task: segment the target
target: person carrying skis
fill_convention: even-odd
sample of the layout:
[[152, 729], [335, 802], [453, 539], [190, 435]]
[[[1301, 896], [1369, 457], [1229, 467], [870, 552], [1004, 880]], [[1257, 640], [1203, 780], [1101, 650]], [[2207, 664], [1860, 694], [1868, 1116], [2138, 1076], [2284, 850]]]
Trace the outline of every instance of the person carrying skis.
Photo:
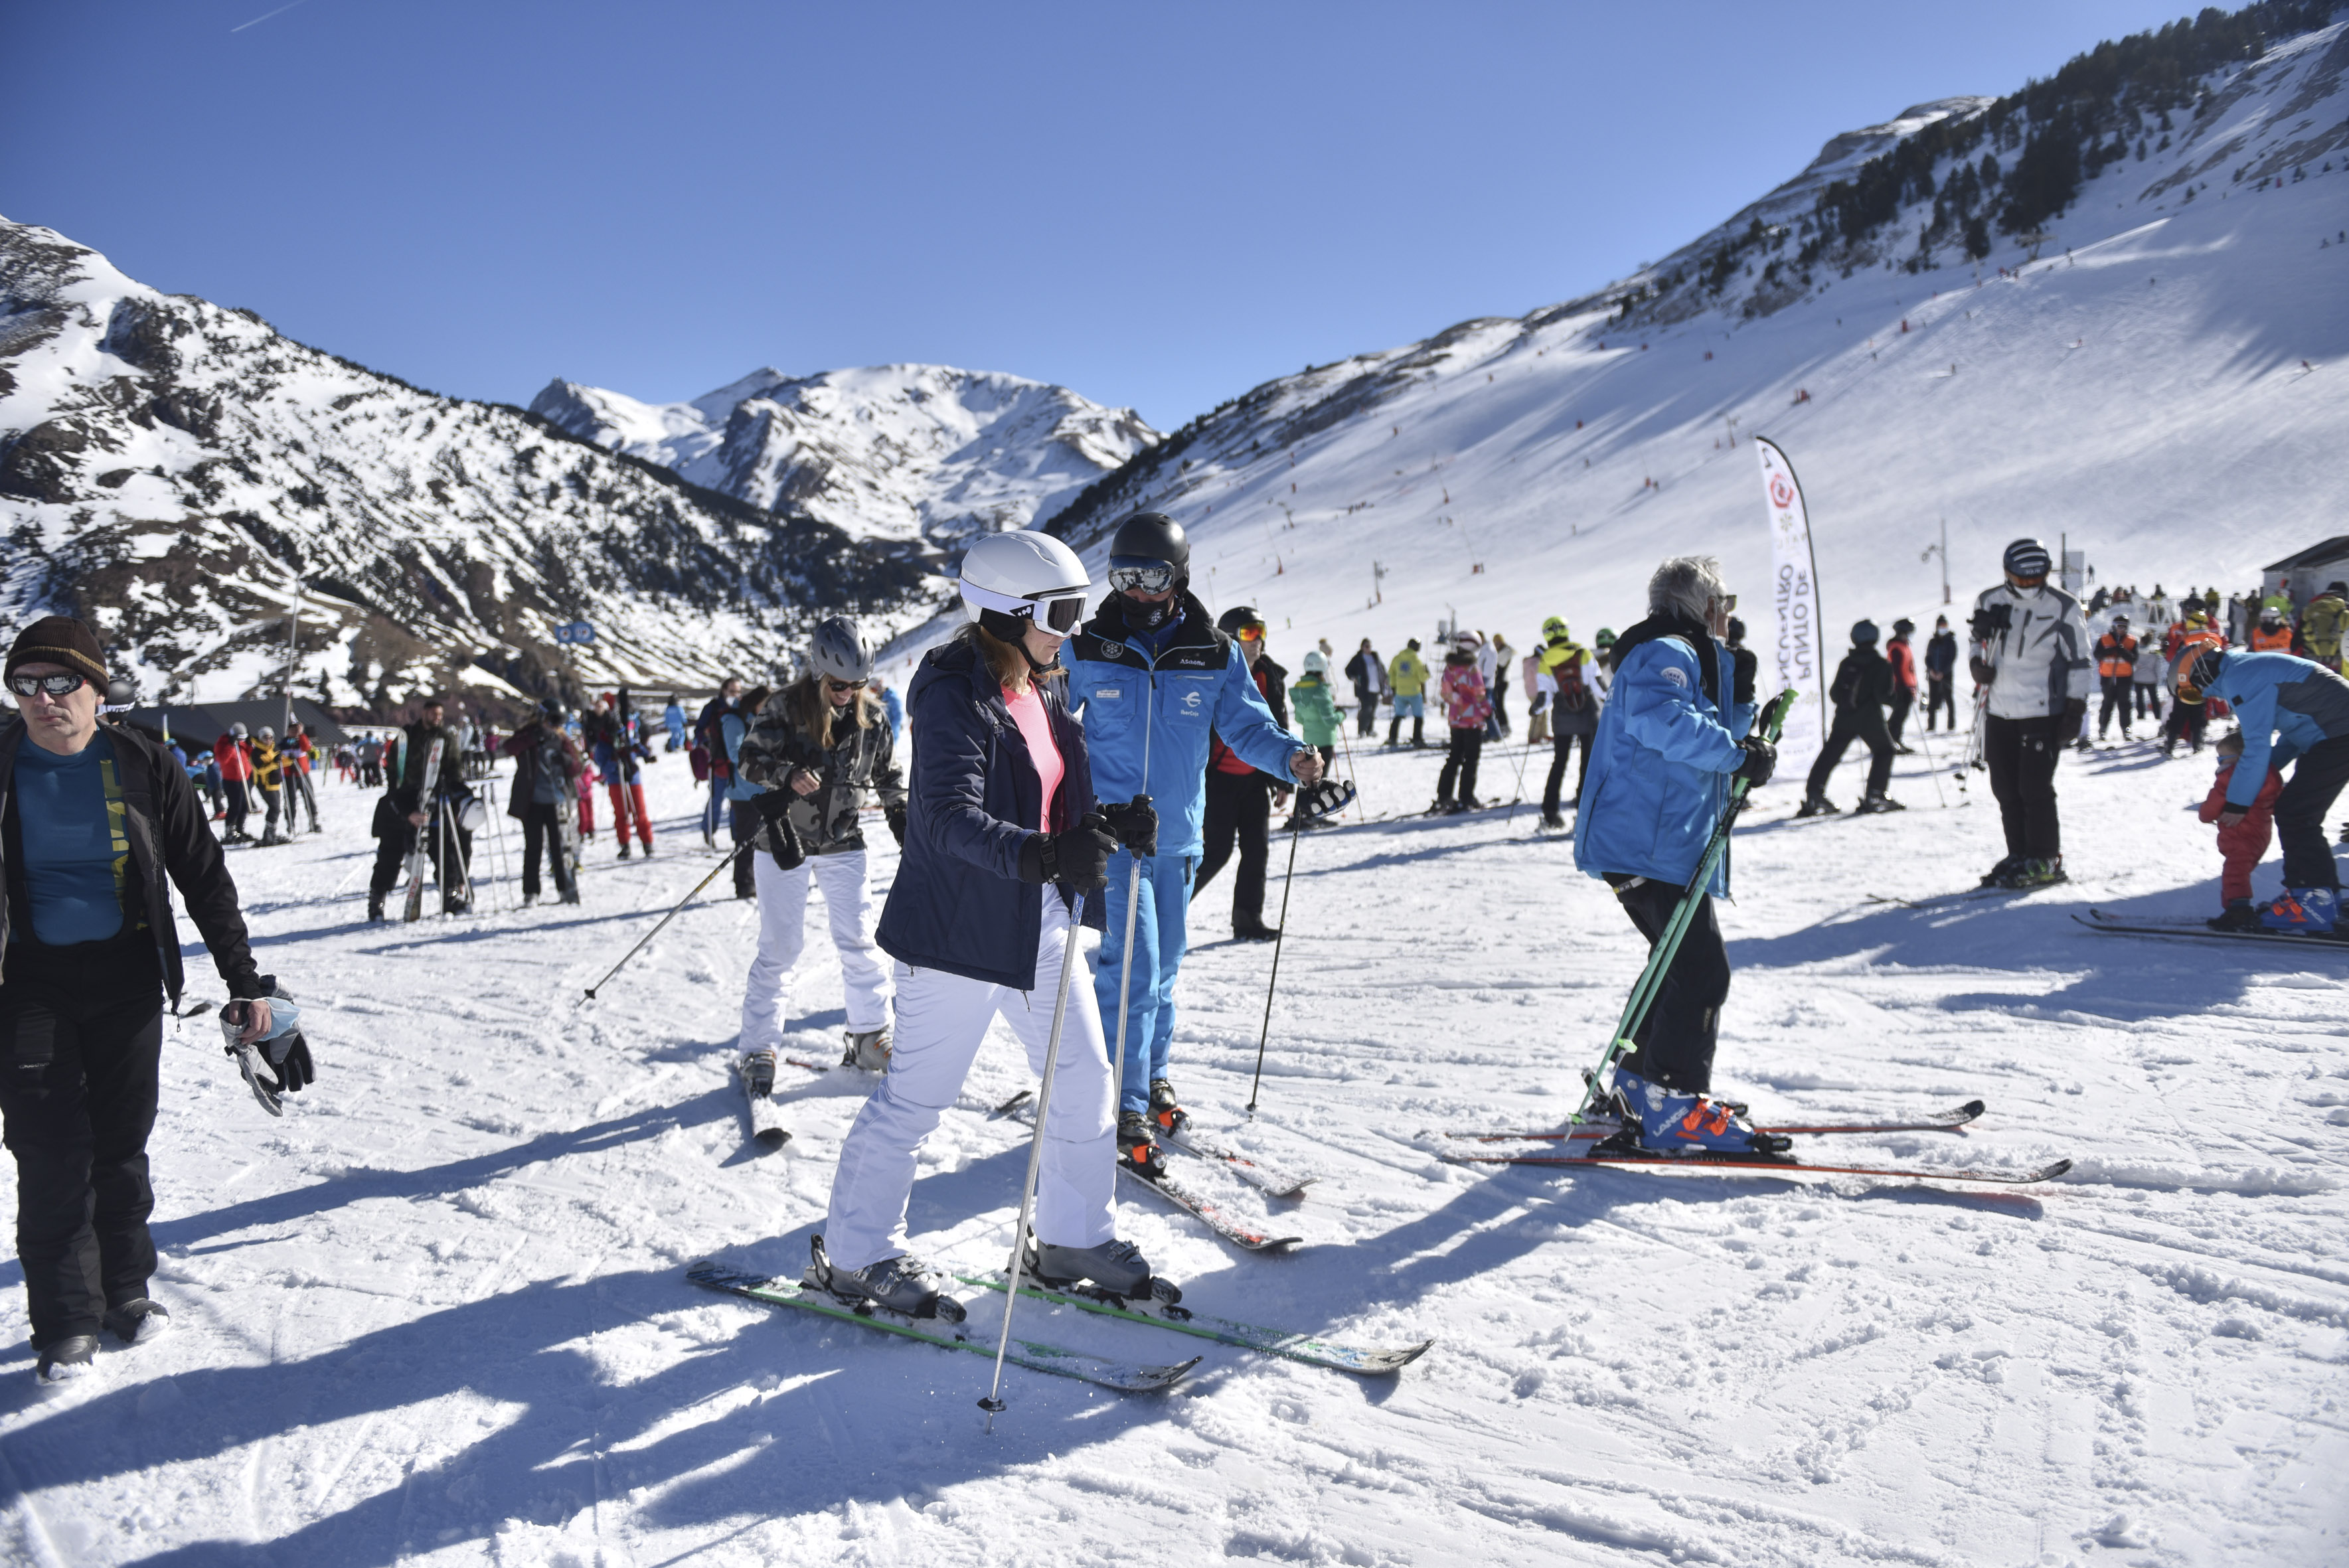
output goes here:
[[1728, 860], [1722, 859], [1704, 889], [1690, 887], [1740, 776], [1755, 788], [1767, 781], [1776, 759], [1771, 742], [1749, 733], [1756, 717], [1754, 655], [1732, 652], [1720, 641], [1735, 602], [1712, 557], [1680, 557], [1662, 562], [1650, 581], [1650, 614], [1615, 645], [1615, 686], [1600, 715], [1591, 769], [1575, 839], [1576, 863], [1586, 874], [1607, 881], [1652, 951], [1688, 891], [1700, 893], [1691, 922], [1661, 979], [1654, 1004], [1634, 1034], [1635, 1048], [1618, 1062], [1611, 1088], [1630, 1132], [1643, 1147], [1663, 1150], [1752, 1150], [1756, 1134], [1737, 1109], [1710, 1097], [1720, 1012], [1732, 978], [1713, 900], [1729, 895]]
[[[1082, 714], [1090, 760], [1106, 798], [1155, 802], [1154, 839], [1124, 838], [1124, 849], [1111, 860], [1102, 907], [1110, 919], [1093, 975], [1097, 1009], [1116, 1037], [1121, 998], [1125, 1009], [1118, 1133], [1121, 1156], [1144, 1171], [1162, 1167], [1153, 1126], [1171, 1130], [1185, 1114], [1169, 1076], [1175, 1020], [1174, 985], [1187, 945], [1188, 908], [1205, 845], [1211, 749], [1218, 746], [1254, 769], [1308, 785], [1321, 778], [1320, 756], [1286, 732], [1252, 676], [1243, 646], [1216, 625], [1189, 587], [1189, 546], [1182, 526], [1163, 513], [1142, 512], [1123, 520], [1111, 542], [1108, 596], [1071, 645], [1071, 703]], [[1124, 913], [1135, 909], [1129, 981]], [[1257, 821], [1263, 823], [1262, 788], [1257, 784]]]
[[1480, 667], [1481, 641], [1475, 634], [1465, 631], [1456, 634], [1452, 650], [1445, 657], [1439, 694], [1449, 729], [1449, 746], [1439, 777], [1437, 796], [1431, 811], [1457, 815], [1481, 807], [1475, 792], [1481, 751], [1493, 711]]
[[2129, 727], [2138, 648], [2137, 640], [2129, 630], [2129, 618], [2125, 614], [2115, 614], [2107, 632], [2096, 641], [2097, 666], [2102, 696], [2097, 722], [2097, 739], [2105, 739], [2115, 713], [2118, 713], [2122, 740], [2130, 740]]
[[1910, 639], [1915, 628], [1914, 622], [1905, 617], [1895, 620], [1892, 636], [1886, 642], [1884, 655], [1890, 670], [1889, 712], [1887, 718], [1887, 731], [1896, 755], [1912, 755], [1912, 750], [1903, 740], [1903, 728], [1916, 700], [1918, 690], [1917, 669]]
[[2271, 760], [2264, 780], [2247, 810], [2233, 811], [2228, 797], [2246, 744], [2240, 729], [2220, 737], [2213, 745], [2219, 765], [2214, 783], [2199, 813], [2200, 821], [2215, 824], [2230, 816], [2233, 820], [2219, 829], [2218, 842], [2223, 860], [2221, 881], [2222, 913], [2207, 922], [2213, 931], [2256, 932], [2264, 929], [2252, 892], [2252, 874], [2272, 840], [2274, 804], [2284, 785], [2282, 774]]
[[580, 898], [558, 813], [572, 810], [585, 760], [564, 729], [562, 705], [550, 697], [541, 704], [538, 714], [507, 738], [500, 748], [517, 762], [506, 814], [520, 822], [523, 835], [522, 895], [525, 906], [534, 903], [541, 893], [541, 856], [551, 862], [553, 878], [560, 903], [577, 905]]
[[[377, 808], [373, 828], [379, 845], [370, 881], [367, 920], [383, 921], [385, 896], [393, 890], [419, 832], [440, 891], [443, 913], [460, 913], [470, 907], [469, 888], [462, 868], [470, 865], [471, 834], [457, 819], [454, 804], [467, 794], [458, 735], [444, 722], [445, 706], [439, 697], [428, 697], [420, 706], [419, 718], [404, 727], [397, 773]], [[442, 747], [437, 778], [427, 778], [426, 770], [434, 741]], [[444, 820], [424, 833], [437, 802]], [[455, 851], [444, 864], [444, 847]]]
[[1927, 646], [1924, 660], [1926, 677], [1925, 730], [1931, 732], [1937, 711], [1946, 715], [1946, 727], [1954, 733], [1955, 720], [1953, 674], [1957, 657], [1957, 639], [1949, 627], [1947, 615], [1937, 615], [1935, 631]]
[[[890, 1055], [889, 979], [870, 934], [870, 869], [859, 816], [869, 797], [877, 799], [890, 831], [902, 847], [906, 834], [907, 794], [885, 709], [870, 687], [875, 648], [856, 620], [835, 614], [816, 624], [801, 676], [763, 702], [736, 753], [742, 785], [760, 790], [735, 809], [755, 823], [751, 847], [740, 852], [751, 864], [760, 919], [759, 950], [747, 976], [740, 1034], [742, 1052], [777, 1051], [782, 1042], [792, 973], [802, 952], [811, 878], [824, 899], [844, 985], [846, 1026], [843, 1064], [875, 1072], [886, 1069]], [[740, 719], [731, 714], [723, 721], [730, 733]]]
[[1835, 813], [1839, 810], [1824, 796], [1828, 779], [1855, 738], [1868, 747], [1871, 758], [1863, 799], [1854, 808], [1854, 814], [1873, 814], [1906, 809], [1886, 793], [1896, 748], [1885, 723], [1883, 706], [1893, 692], [1893, 668], [1878, 650], [1878, 627], [1871, 621], [1862, 620], [1851, 628], [1851, 645], [1828, 688], [1834, 716], [1828, 735], [1808, 775], [1806, 798], [1795, 815], [1800, 819]]
[[[908, 1252], [905, 1215], [920, 1149], [957, 1095], [990, 1024], [999, 1016], [1024, 1047], [1031, 1070], [1044, 1071], [1058, 997], [1067, 1005], [1040, 1144], [1033, 1224], [1041, 1281], [1088, 1280], [1123, 1296], [1147, 1294], [1151, 1269], [1137, 1248], [1114, 1235], [1112, 1074], [1094, 993], [1061, 970], [1071, 919], [1101, 928], [1108, 854], [1120, 844], [1150, 846], [1158, 826], [1146, 802], [1133, 802], [1110, 820], [1095, 805], [1087, 736], [1063, 702], [1060, 646], [1083, 618], [1089, 578], [1074, 553], [1050, 534], [1015, 531], [982, 535], [963, 557], [959, 591], [972, 623], [921, 659], [905, 698], [916, 745], [903, 858], [881, 916], [877, 942], [895, 960], [896, 1037], [885, 1078], [862, 1107], [843, 1143], [809, 1284], [916, 1316], [962, 1317], [942, 1271]], [[1129, 676], [1095, 711], [1123, 700], [1128, 724], [1142, 706]]]
[[1374, 735], [1379, 701], [1392, 691], [1385, 664], [1375, 650], [1371, 638], [1363, 637], [1356, 652], [1344, 666], [1344, 672], [1352, 686], [1357, 703], [1357, 735], [1367, 739]]
[[2301, 612], [2300, 634], [2309, 658], [2336, 669], [2342, 668], [2342, 647], [2344, 630], [2349, 628], [2349, 583], [2334, 580]]
[[222, 1016], [241, 1025], [237, 1041], [265, 1057], [273, 1092], [297, 1092], [315, 1077], [306, 1042], [274, 1013], [274, 978], [256, 973], [233, 882], [191, 781], [159, 743], [98, 716], [109, 680], [103, 647], [82, 621], [53, 615], [27, 624], [6, 653], [4, 681], [17, 708], [0, 729], [0, 1047], [9, 1068], [0, 1078], [0, 1130], [16, 1168], [16, 1255], [26, 1287], [36, 1378], [50, 1383], [92, 1372], [101, 1328], [136, 1346], [169, 1328], [169, 1312], [147, 1294], [158, 1258], [148, 1223], [155, 1202], [145, 1147], [159, 1109], [162, 1007], [179, 1008], [185, 976], [170, 890], [175, 886], [232, 1000]]
[[1391, 723], [1386, 746], [1398, 746], [1401, 722], [1407, 717], [1413, 721], [1412, 748], [1423, 748], [1424, 694], [1431, 674], [1420, 655], [1421, 644], [1417, 638], [1408, 639], [1405, 648], [1395, 656], [1389, 668], [1389, 682], [1393, 694], [1391, 703]]
[[2258, 913], [2267, 930], [2328, 935], [2335, 930], [2339, 887], [2338, 871], [2323, 834], [2323, 818], [2349, 779], [2349, 678], [2315, 662], [2288, 653], [2227, 650], [2213, 640], [2190, 642], [2180, 651], [2175, 692], [2180, 705], [2199, 707], [2212, 701], [2225, 701], [2237, 715], [2243, 748], [2216, 820], [2224, 830], [2249, 820], [2278, 750], [2292, 761], [2292, 775], [2273, 801], [2273, 818], [2283, 857], [2284, 892]]
[[1982, 878], [1982, 885], [2023, 891], [2065, 881], [2054, 772], [2063, 746], [2083, 725], [2094, 668], [2087, 626], [2077, 598], [2047, 583], [2053, 556], [2038, 540], [2023, 537], [2008, 545], [2002, 560], [2005, 582], [1979, 594], [1969, 628], [1972, 645], [1968, 665], [1977, 685], [1989, 687], [1982, 748], [1994, 797], [2000, 807], [2008, 853]]
[[1543, 623], [1544, 645], [1535, 656], [1553, 694], [1547, 704], [1553, 754], [1542, 798], [1542, 826], [1552, 830], [1565, 830], [1560, 797], [1563, 779], [1577, 740], [1580, 739], [1582, 760], [1574, 795], [1562, 804], [1578, 808], [1588, 771], [1591, 748], [1599, 725], [1599, 705], [1594, 685], [1595, 661], [1588, 651], [1571, 638], [1567, 621], [1554, 614]]
[[590, 750], [605, 780], [615, 820], [620, 861], [631, 858], [630, 838], [632, 824], [647, 858], [653, 854], [653, 839], [637, 764], [641, 757], [650, 755], [636, 733], [625, 686], [615, 693], [603, 693], [585, 729]]
[[287, 834], [295, 832], [295, 807], [306, 806], [310, 820], [309, 832], [319, 833], [322, 830], [311, 774], [322, 753], [304, 725], [297, 722], [290, 726], [285, 745]]

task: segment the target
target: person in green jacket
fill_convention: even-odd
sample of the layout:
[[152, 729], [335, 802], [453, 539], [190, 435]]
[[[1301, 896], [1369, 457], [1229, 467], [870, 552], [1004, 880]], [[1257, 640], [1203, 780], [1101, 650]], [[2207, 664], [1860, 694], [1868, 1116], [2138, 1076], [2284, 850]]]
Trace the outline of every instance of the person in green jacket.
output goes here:
[[1288, 688], [1288, 696], [1304, 740], [1321, 753], [1325, 769], [1333, 763], [1340, 719], [1329, 677], [1328, 658], [1316, 649], [1304, 655], [1302, 676]]
[[1420, 642], [1413, 637], [1391, 663], [1389, 674], [1393, 694], [1391, 709], [1392, 717], [1387, 746], [1398, 746], [1401, 721], [1407, 716], [1413, 721], [1413, 732], [1411, 744], [1413, 748], [1423, 748], [1425, 706], [1424, 692], [1430, 677], [1428, 667], [1420, 655]]

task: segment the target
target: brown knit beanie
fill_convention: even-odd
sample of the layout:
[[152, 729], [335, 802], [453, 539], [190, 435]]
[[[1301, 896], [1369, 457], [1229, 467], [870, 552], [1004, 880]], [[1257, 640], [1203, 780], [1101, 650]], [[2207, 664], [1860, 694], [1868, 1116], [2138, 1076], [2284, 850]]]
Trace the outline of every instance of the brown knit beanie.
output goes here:
[[78, 619], [54, 614], [30, 624], [18, 635], [8, 652], [1, 679], [14, 675], [22, 664], [42, 662], [62, 665], [85, 676], [103, 693], [109, 679], [103, 650], [92, 631]]

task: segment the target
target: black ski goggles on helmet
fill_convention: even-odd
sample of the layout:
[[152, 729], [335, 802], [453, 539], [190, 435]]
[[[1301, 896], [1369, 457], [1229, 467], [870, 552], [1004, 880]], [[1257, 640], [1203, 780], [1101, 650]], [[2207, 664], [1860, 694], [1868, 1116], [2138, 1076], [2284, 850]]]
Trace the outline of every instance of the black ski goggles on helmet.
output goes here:
[[1164, 561], [1143, 557], [1112, 557], [1107, 579], [1117, 592], [1157, 594], [1170, 592], [1175, 587], [1179, 574], [1176, 568]]

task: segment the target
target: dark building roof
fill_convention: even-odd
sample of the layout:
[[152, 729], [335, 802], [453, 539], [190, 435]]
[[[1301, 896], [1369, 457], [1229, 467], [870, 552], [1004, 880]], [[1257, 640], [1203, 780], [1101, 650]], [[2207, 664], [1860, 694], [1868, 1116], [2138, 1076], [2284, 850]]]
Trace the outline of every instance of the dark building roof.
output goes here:
[[2285, 571], [2319, 564], [2349, 557], [2349, 534], [2334, 537], [2268, 565], [2263, 570], [2269, 572]]
[[[168, 732], [192, 751], [209, 748], [235, 723], [243, 723], [251, 734], [264, 726], [282, 731], [285, 722], [285, 701], [280, 697], [233, 702], [135, 707], [114, 716], [118, 720], [160, 738]], [[321, 745], [339, 744], [348, 737], [331, 715], [312, 700], [297, 696], [292, 700], [293, 717]]]

